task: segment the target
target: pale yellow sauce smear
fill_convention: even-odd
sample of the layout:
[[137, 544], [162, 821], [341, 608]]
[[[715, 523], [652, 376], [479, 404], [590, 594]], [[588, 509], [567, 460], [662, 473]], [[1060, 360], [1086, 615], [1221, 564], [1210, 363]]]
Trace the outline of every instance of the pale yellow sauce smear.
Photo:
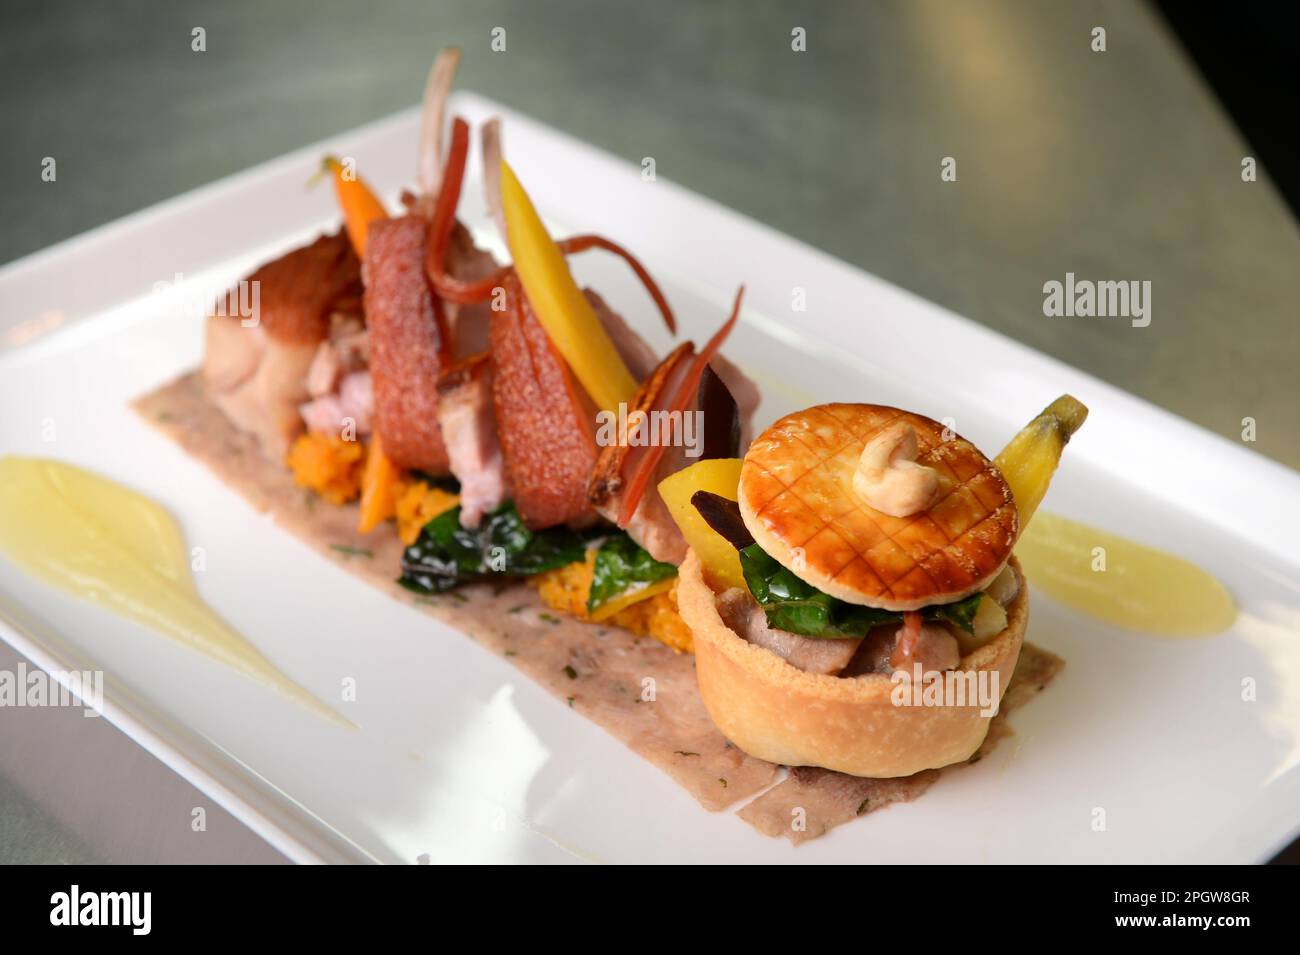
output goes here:
[[159, 504], [117, 483], [77, 467], [52, 460], [7, 456], [0, 458], [0, 551], [18, 566], [55, 588], [141, 623], [201, 653], [278, 692], [329, 721], [354, 729], [354, 725], [286, 676], [203, 602], [193, 579], [187, 545], [175, 520]]
[[1065, 605], [1119, 627], [1169, 637], [1201, 637], [1221, 632], [1233, 624], [1238, 610], [1232, 597], [1218, 580], [1199, 567], [1183, 559], [1093, 527], [1040, 511], [1034, 515], [1015, 549], [1030, 583]]

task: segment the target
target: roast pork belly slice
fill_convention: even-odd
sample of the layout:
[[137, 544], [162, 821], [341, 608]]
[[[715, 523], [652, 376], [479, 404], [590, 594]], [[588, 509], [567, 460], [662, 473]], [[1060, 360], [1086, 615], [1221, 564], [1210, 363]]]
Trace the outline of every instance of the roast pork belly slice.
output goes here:
[[467, 528], [477, 527], [485, 514], [495, 509], [511, 496], [497, 430], [493, 399], [493, 366], [490, 352], [483, 352], [459, 362], [441, 376], [438, 383], [439, 398], [438, 407], [439, 424], [446, 443], [452, 473], [460, 483], [460, 524]]
[[360, 302], [357, 315], [338, 312], [331, 316], [329, 337], [319, 344], [307, 376], [306, 385], [311, 398], [320, 398], [337, 392], [341, 381], [346, 374], [368, 369], [368, 333], [365, 328], [363, 317], [359, 314]]
[[369, 332], [369, 355], [374, 394], [374, 427], [382, 438], [385, 455], [397, 466], [438, 475], [449, 473], [449, 459], [437, 419], [437, 379], [442, 369], [443, 338], [434, 298], [424, 272], [428, 224], [421, 216], [411, 215], [373, 222], [368, 233], [364, 266], [366, 319]]
[[312, 399], [299, 407], [308, 431], [346, 436], [365, 436], [371, 432], [373, 413], [373, 389], [371, 376], [368, 370], [368, 333], [359, 312], [361, 305], [357, 302], [358, 315], [336, 312], [331, 318], [329, 337], [318, 345], [306, 375], [306, 388]]
[[327, 339], [318, 345], [308, 369], [305, 384], [308, 394], [315, 400], [331, 395], [336, 391], [343, 372], [341, 356], [331, 341]]
[[373, 390], [371, 374], [368, 370], [352, 371], [342, 377], [335, 392], [323, 395], [300, 406], [300, 413], [309, 431], [349, 437], [349, 430], [352, 436], [365, 436], [371, 434], [373, 414]]
[[862, 642], [861, 638], [826, 639], [806, 637], [770, 627], [765, 612], [749, 592], [740, 588], [731, 588], [716, 597], [716, 605], [721, 618], [727, 626], [747, 641], [775, 653], [791, 665], [806, 672], [831, 675], [837, 675], [847, 666]]
[[267, 348], [266, 337], [262, 329], [243, 325], [240, 320], [232, 316], [214, 314], [208, 316], [205, 326], [205, 339], [202, 371], [207, 388], [215, 395], [231, 391], [250, 380], [254, 375]]
[[315, 345], [277, 343], [256, 328], [241, 329], [238, 333], [230, 331], [227, 318], [214, 316], [209, 319], [207, 348], [238, 347], [257, 351], [252, 374], [233, 387], [223, 390], [212, 384], [211, 390], [215, 403], [236, 427], [255, 436], [263, 453], [272, 460], [283, 461], [292, 443], [305, 429], [299, 408], [306, 396], [305, 377], [315, 351]]
[[207, 385], [215, 402], [238, 429], [255, 434], [265, 455], [281, 461], [294, 438], [304, 429], [298, 406], [309, 397], [305, 378], [320, 343], [327, 338], [335, 304], [359, 292], [359, 264], [344, 233], [324, 236], [259, 268], [244, 280], [243, 287], [228, 291], [207, 321], [203, 371]]
[[507, 309], [491, 313], [490, 337], [493, 366], [493, 404], [504, 461], [518, 511], [527, 526], [533, 529], [591, 520], [592, 512], [587, 500], [587, 490], [597, 453], [595, 439], [596, 411], [535, 316], [516, 279], [507, 282]]

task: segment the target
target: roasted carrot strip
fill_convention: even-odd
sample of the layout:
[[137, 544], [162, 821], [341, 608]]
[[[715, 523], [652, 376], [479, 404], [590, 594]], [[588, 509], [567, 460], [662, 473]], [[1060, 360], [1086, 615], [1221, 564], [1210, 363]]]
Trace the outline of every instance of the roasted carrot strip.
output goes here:
[[[602, 236], [594, 234], [582, 234], [556, 240], [556, 244], [564, 255], [578, 254], [597, 248], [615, 254], [625, 261], [643, 285], [658, 309], [670, 333], [676, 334], [677, 328], [674, 314], [664, 294], [645, 266], [626, 248]], [[439, 295], [446, 300], [462, 304], [474, 304], [488, 300], [496, 288], [503, 287], [506, 277], [515, 271], [513, 265], [506, 265], [476, 282], [466, 282], [446, 275], [445, 270], [435, 272], [430, 258], [430, 278]]]
[[384, 521], [395, 514], [395, 487], [400, 472], [384, 454], [377, 432], [372, 438], [362, 477], [360, 507], [358, 521], [358, 532], [367, 533]]
[[[446, 253], [462, 188], [469, 143], [469, 129], [464, 120], [458, 117], [453, 122], [452, 139], [431, 226], [426, 265], [426, 271], [439, 297], [458, 304], [472, 304], [486, 301], [514, 270], [513, 266], [504, 266], [488, 276], [475, 282], [466, 282], [448, 275], [445, 268]], [[577, 254], [597, 247], [623, 258], [642, 283], [660, 311], [670, 332], [676, 334], [675, 317], [664, 295], [647, 270], [628, 250], [612, 241], [596, 235], [579, 235], [556, 242], [564, 254]]]
[[909, 611], [904, 613], [904, 622], [907, 631], [913, 641], [920, 635], [923, 622], [923, 617], [921, 613], [916, 611]]
[[[682, 382], [669, 408], [669, 420], [675, 417], [674, 412], [683, 413], [696, 394], [705, 369], [734, 327], [739, 317], [744, 291], [743, 284], [738, 290], [730, 316], [697, 355], [691, 368]], [[664, 443], [658, 442], [643, 455], [634, 474], [630, 475], [617, 525], [624, 529], [632, 518], [665, 450]]]
[[581, 253], [593, 248], [599, 248], [621, 257], [635, 273], [657, 306], [670, 333], [676, 334], [677, 329], [674, 315], [663, 293], [648, 271], [632, 253], [617, 243], [596, 234], [584, 234], [557, 241], [557, 244], [565, 255]]
[[918, 642], [920, 638], [923, 622], [923, 617], [921, 613], [916, 611], [909, 611], [903, 613], [904, 621], [904, 626], [900, 631], [894, 652], [894, 656], [901, 661], [910, 659], [915, 651]]
[[[438, 296], [449, 301], [466, 304], [487, 300], [498, 283], [466, 283], [449, 276], [445, 270], [445, 259], [459, 201], [468, 151], [468, 125], [461, 117], [453, 119], [452, 138], [443, 174], [442, 182], [430, 224], [426, 258], [426, 272]], [[504, 276], [506, 269], [489, 276], [489, 280]]]
[[334, 156], [326, 156], [324, 166], [332, 175], [337, 199], [344, 215], [346, 228], [353, 247], [359, 257], [363, 257], [369, 225], [374, 220], [387, 218], [388, 214], [382, 203], [360, 177], [354, 174], [349, 175], [347, 168]]

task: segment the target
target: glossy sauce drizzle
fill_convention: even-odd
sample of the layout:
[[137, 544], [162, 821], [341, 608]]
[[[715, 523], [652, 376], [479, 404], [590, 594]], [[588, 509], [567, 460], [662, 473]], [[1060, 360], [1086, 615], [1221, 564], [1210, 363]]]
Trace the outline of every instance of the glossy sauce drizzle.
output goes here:
[[1221, 632], [1233, 624], [1237, 612], [1235, 602], [1224, 586], [1209, 573], [1186, 560], [1097, 528], [1041, 511], [1035, 515], [1015, 548], [1031, 584], [1065, 605], [1117, 626], [1167, 637], [1201, 637]]
[[216, 614], [200, 597], [191, 573], [190, 556], [181, 531], [169, 513], [152, 500], [91, 472], [53, 460], [7, 456], [0, 458], [0, 551], [13, 563], [49, 585], [145, 625], [201, 653], [278, 692], [329, 721], [355, 729], [351, 723], [286, 676]]

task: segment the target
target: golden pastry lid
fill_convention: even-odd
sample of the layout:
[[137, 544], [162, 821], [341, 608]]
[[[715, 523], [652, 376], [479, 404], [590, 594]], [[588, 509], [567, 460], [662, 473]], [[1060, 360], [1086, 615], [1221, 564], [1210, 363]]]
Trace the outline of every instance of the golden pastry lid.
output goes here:
[[[816, 406], [782, 417], [753, 441], [742, 465], [738, 502], [746, 526], [767, 553], [811, 585], [846, 602], [899, 611], [959, 600], [986, 587], [1008, 562], [1018, 531], [1017, 511], [1010, 488], [994, 464], [969, 441], [929, 417], [882, 405], [835, 403]], [[868, 506], [852, 486], [862, 451], [875, 436], [901, 422], [913, 426], [917, 439], [917, 464], [933, 467], [940, 477], [940, 490], [930, 506], [906, 517], [895, 517]]]

